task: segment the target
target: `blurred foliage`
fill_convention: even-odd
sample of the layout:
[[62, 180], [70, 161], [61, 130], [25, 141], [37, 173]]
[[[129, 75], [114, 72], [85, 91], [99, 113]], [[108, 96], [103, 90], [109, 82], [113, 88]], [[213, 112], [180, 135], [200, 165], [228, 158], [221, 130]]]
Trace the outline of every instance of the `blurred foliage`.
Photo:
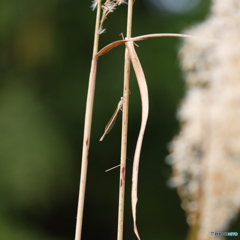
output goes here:
[[[1, 74], [0, 89], [0, 167], [0, 233], [1, 239], [11, 239], [38, 240], [73, 239], [75, 231], [75, 219], [77, 207], [81, 153], [86, 98], [92, 50], [95, 13], [90, 10], [91, 1], [62, 0], [36, 1], [24, 0], [0, 0], [0, 70]], [[167, 144], [178, 131], [178, 125], [175, 119], [176, 110], [184, 93], [184, 87], [177, 57], [177, 51], [181, 41], [177, 39], [154, 39], [138, 43], [140, 47], [136, 48], [148, 82], [150, 101], [150, 115], [142, 150], [139, 181], [138, 224], [139, 232], [143, 239], [184, 239], [187, 231], [187, 226], [177, 193], [167, 187], [166, 182], [172, 171], [163, 161], [167, 154]], [[100, 144], [99, 139], [122, 94], [124, 47], [120, 46], [99, 59], [92, 130], [83, 232], [83, 239], [115, 239], [117, 230], [118, 192], [118, 169], [105, 174], [105, 170], [120, 163], [120, 117], [111, 133]], [[133, 36], [150, 33], [173, 32], [180, 32], [188, 26], [204, 18], [209, 8], [209, 1], [205, 0], [191, 13], [181, 16], [151, 13], [142, 1], [136, 1], [133, 19]], [[129, 159], [126, 180], [125, 235], [127, 239], [134, 239], [130, 200], [131, 182], [131, 166], [141, 119], [141, 105], [139, 92], [135, 77], [132, 70], [130, 87], [131, 91], [130, 100], [128, 154]], [[120, 33], [125, 33], [127, 6], [122, 4], [114, 13], [109, 15], [104, 25], [108, 31], [100, 37], [100, 47], [121, 38]]]

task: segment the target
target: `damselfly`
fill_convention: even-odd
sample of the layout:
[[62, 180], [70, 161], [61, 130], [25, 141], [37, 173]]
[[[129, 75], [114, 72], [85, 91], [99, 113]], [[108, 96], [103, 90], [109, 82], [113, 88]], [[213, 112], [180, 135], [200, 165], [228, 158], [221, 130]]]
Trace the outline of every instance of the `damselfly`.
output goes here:
[[123, 97], [121, 97], [121, 100], [120, 100], [116, 109], [113, 115], [106, 126], [105, 129], [104, 133], [100, 139], [101, 142], [104, 138], [106, 134], [108, 134], [113, 127], [116, 121], [117, 117], [119, 111], [122, 110], [123, 102]]

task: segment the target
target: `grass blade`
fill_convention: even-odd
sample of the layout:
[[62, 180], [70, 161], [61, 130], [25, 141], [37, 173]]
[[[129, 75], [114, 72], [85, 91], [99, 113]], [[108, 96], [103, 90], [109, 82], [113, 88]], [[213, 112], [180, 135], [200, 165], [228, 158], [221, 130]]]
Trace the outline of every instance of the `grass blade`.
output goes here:
[[132, 179], [132, 210], [134, 225], [134, 231], [139, 240], [140, 240], [140, 237], [137, 229], [136, 220], [136, 207], [138, 198], [137, 197], [138, 175], [140, 156], [143, 138], [145, 130], [148, 117], [149, 107], [148, 89], [144, 73], [140, 62], [136, 52], [134, 48], [133, 41], [130, 41], [125, 43], [128, 49], [131, 61], [136, 75], [140, 91], [142, 104], [142, 119], [141, 126], [138, 139], [137, 141], [135, 153], [134, 158], [133, 168]]

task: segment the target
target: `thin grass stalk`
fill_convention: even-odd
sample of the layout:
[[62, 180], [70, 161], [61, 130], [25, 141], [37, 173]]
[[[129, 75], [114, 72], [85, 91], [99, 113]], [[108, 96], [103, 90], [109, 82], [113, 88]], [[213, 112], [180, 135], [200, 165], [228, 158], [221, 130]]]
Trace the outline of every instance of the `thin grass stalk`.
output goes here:
[[84, 132], [83, 143], [82, 158], [81, 175], [80, 180], [79, 195], [76, 226], [75, 236], [75, 240], [81, 240], [82, 226], [83, 216], [84, 204], [86, 184], [87, 174], [88, 161], [88, 157], [90, 142], [91, 127], [92, 119], [93, 105], [94, 101], [95, 85], [96, 80], [97, 62], [98, 57], [96, 55], [98, 51], [99, 36], [98, 32], [101, 12], [101, 0], [98, 0], [98, 5], [96, 19], [95, 32], [94, 41], [93, 54], [90, 73], [88, 90], [86, 107], [85, 120]]
[[[129, 98], [129, 90], [130, 68], [130, 59], [129, 55], [128, 50], [129, 49], [125, 48], [125, 55], [124, 76], [124, 80], [123, 101], [123, 105], [122, 126], [122, 132], [121, 153], [121, 159], [120, 176], [119, 197], [118, 223], [118, 231], [117, 238], [118, 240], [122, 240], [123, 238], [123, 234], [124, 212], [124, 207], [125, 185], [126, 166], [127, 150], [127, 142], [128, 120]], [[127, 37], [131, 39], [132, 22], [132, 18], [133, 2], [134, 1], [130, 0], [128, 2], [128, 8], [127, 29]]]

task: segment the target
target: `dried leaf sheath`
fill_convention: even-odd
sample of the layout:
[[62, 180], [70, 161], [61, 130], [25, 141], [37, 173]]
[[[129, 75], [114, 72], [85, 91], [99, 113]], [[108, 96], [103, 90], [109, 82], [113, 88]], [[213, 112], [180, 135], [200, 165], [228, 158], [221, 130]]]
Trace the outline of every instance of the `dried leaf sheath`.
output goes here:
[[137, 143], [134, 158], [133, 168], [132, 179], [132, 209], [134, 224], [134, 231], [139, 240], [140, 240], [140, 236], [139, 236], [136, 224], [136, 211], [137, 197], [138, 175], [140, 156], [143, 138], [145, 130], [148, 117], [149, 107], [148, 89], [144, 73], [140, 62], [136, 52], [134, 48], [133, 41], [130, 41], [125, 43], [127, 48], [128, 48], [131, 61], [136, 75], [140, 91], [142, 104], [142, 119], [141, 126]]
[[123, 98], [121, 98], [115, 111], [108, 123], [105, 128], [104, 134], [102, 136], [99, 141], [102, 141], [104, 139], [105, 135], [109, 133], [113, 127], [116, 121], [118, 113], [122, 108], [123, 102]]

